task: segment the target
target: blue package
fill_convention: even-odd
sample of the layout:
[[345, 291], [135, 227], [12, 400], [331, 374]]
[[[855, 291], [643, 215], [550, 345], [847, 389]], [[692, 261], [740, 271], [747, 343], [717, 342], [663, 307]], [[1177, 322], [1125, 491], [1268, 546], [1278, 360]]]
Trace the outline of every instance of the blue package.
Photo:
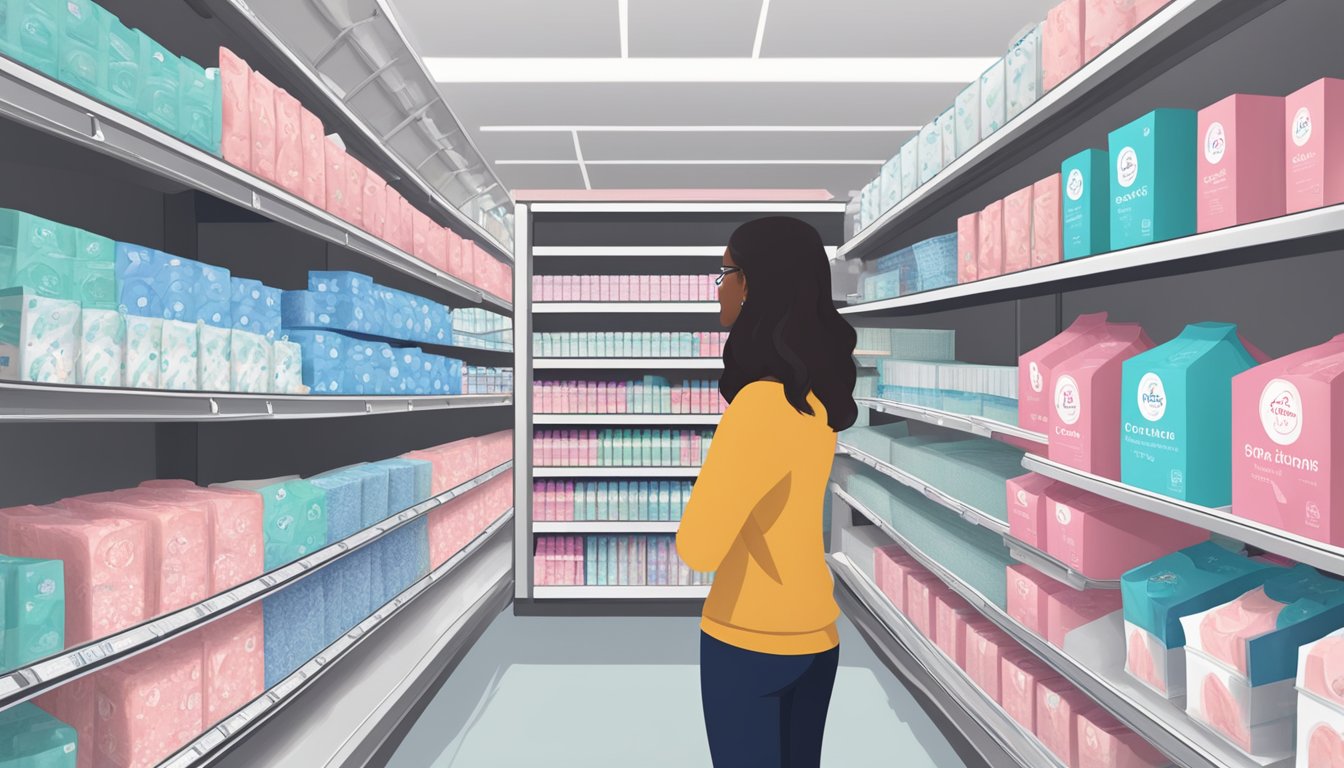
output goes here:
[[414, 466], [402, 460], [385, 460], [372, 463], [367, 466], [386, 469], [389, 476], [389, 506], [392, 514], [398, 513], [416, 504], [416, 471]]
[[265, 285], [256, 280], [232, 277], [230, 281], [233, 329], [246, 331], [272, 339], [276, 338], [281, 328], [282, 291]]
[[416, 459], [395, 458], [378, 462], [379, 465], [394, 467], [410, 466], [414, 472], [414, 500], [413, 504], [417, 504], [428, 499], [432, 496], [432, 487], [433, 467], [430, 462]]
[[327, 536], [326, 542], [329, 546], [358, 532], [362, 527], [363, 488], [361, 479], [354, 474], [344, 473], [331, 475], [312, 477], [309, 482], [326, 493]]
[[342, 295], [370, 297], [374, 296], [375, 284], [372, 278], [361, 273], [350, 271], [310, 271], [308, 277], [308, 291]]
[[272, 688], [323, 650], [325, 629], [324, 588], [321, 579], [306, 577], [263, 599], [265, 687]]
[[333, 331], [314, 331], [290, 330], [285, 333], [290, 341], [299, 344], [302, 350], [302, 380], [312, 394], [345, 394], [351, 391], [347, 381], [347, 366], [345, 358], [345, 337]]
[[217, 328], [232, 328], [232, 286], [230, 272], [225, 268], [197, 263], [198, 277], [193, 287], [196, 320]]
[[198, 263], [156, 250], [126, 243], [117, 243], [115, 272], [120, 310], [125, 313], [140, 317], [180, 320], [190, 322], [196, 322], [195, 300], [193, 290], [200, 274]]
[[330, 644], [366, 618], [373, 611], [372, 576], [373, 554], [365, 548], [349, 554], [328, 566], [316, 576], [322, 580], [324, 603], [324, 643]]
[[282, 326], [287, 329], [327, 329], [374, 335], [376, 329], [370, 319], [369, 300], [342, 294], [310, 291], [283, 291], [281, 309]]

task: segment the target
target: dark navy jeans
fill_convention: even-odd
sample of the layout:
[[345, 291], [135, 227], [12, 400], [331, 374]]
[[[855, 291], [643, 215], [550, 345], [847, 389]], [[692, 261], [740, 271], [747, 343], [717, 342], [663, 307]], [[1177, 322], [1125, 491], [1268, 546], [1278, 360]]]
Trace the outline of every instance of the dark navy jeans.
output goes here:
[[702, 633], [700, 674], [703, 708], [710, 750], [715, 768], [819, 768], [824, 728], [838, 664], [839, 647], [818, 654], [800, 655], [773, 655], [741, 649]]

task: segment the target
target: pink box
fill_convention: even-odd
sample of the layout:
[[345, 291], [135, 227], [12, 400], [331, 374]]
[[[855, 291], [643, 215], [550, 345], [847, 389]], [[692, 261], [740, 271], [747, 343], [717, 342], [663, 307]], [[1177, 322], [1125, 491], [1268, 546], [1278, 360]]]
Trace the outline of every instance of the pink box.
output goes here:
[[456, 498], [430, 512], [428, 523], [431, 568], [436, 568], [451, 559], [463, 546], [465, 535], [466, 518], [469, 513], [466, 496]]
[[935, 597], [933, 640], [946, 656], [960, 667], [965, 667], [965, 643], [966, 635], [965, 628], [968, 621], [981, 615], [960, 596], [949, 591]]
[[1134, 10], [1136, 25], [1146, 20], [1156, 13], [1168, 4], [1171, 0], [1134, 0]]
[[1033, 187], [1026, 187], [1010, 195], [1003, 201], [1004, 243], [1003, 272], [1008, 273], [1030, 269], [1032, 258], [1032, 220], [1033, 206], [1032, 201]]
[[1048, 504], [1046, 538], [1046, 550], [1065, 564], [1089, 578], [1100, 580], [1118, 579], [1126, 571], [1175, 551], [1208, 539], [1207, 531], [1086, 492], [1071, 493], [1074, 488], [1047, 491]]
[[1052, 367], [1049, 388], [1053, 398], [1048, 424], [1049, 446], [1048, 455], [1051, 460], [1104, 477], [1118, 480], [1120, 476], [1121, 382], [1123, 361], [1155, 346], [1138, 324], [1107, 324], [1097, 330], [1097, 343]]
[[990, 204], [979, 215], [978, 223], [977, 278], [984, 279], [1002, 274], [1004, 267], [1004, 252], [1006, 248], [1004, 230], [1004, 202], [1000, 200]]
[[[470, 275], [463, 270], [467, 251], [465, 241], [453, 231], [445, 229], [445, 235], [447, 247], [448, 263], [448, 273], [461, 279]], [[555, 283], [553, 278], [546, 276], [544, 285], [545, 293], [540, 300], [547, 301], [554, 300], [554, 289]]]
[[1197, 212], [1198, 232], [1204, 232], [1284, 215], [1285, 209], [1284, 99], [1278, 97], [1234, 94], [1198, 112], [1198, 134], [1201, 138], [1201, 150], [1198, 154], [1198, 189]]
[[938, 597], [947, 592], [947, 588], [937, 577], [926, 571], [917, 571], [906, 574], [905, 589], [906, 615], [922, 635], [932, 639], [935, 623], [935, 602]]
[[423, 261], [428, 261], [429, 251], [429, 232], [432, 222], [428, 216], [418, 210], [414, 210], [412, 216], [412, 231], [413, 241], [411, 253]]
[[204, 698], [203, 713], [203, 727], [210, 728], [264, 692], [264, 634], [262, 605], [255, 603], [209, 624], [197, 631], [201, 645], [203, 674], [202, 683]]
[[[97, 693], [99, 677], [104, 673], [99, 671], [63, 684], [59, 687], [35, 699], [35, 703], [49, 714], [74, 728], [77, 734], [79, 744], [95, 746], [98, 742], [98, 731]], [[94, 768], [96, 748], [76, 749], [76, 768]]]
[[1035, 548], [1045, 550], [1045, 522], [1046, 508], [1045, 491], [1057, 484], [1053, 480], [1034, 473], [1028, 474], [1008, 480], [1006, 484], [1007, 496], [1008, 520], [1012, 537]]
[[326, 193], [326, 210], [334, 216], [343, 220], [348, 218], [347, 189], [347, 173], [346, 166], [349, 161], [348, 155], [334, 142], [328, 139], [325, 143], [324, 153], [326, 165], [325, 171]]
[[1084, 17], [1084, 61], [1090, 61], [1130, 31], [1135, 24], [1134, 7], [1134, 0], [1085, 0]]
[[1107, 317], [1105, 312], [1080, 316], [1060, 334], [1038, 347], [1022, 355], [1018, 367], [1019, 426], [1039, 432], [1047, 431], [1052, 407], [1053, 391], [1047, 391], [1053, 367], [1096, 343], [1095, 334], [1105, 326]]
[[276, 171], [276, 182], [284, 189], [296, 195], [302, 195], [304, 188], [304, 162], [302, 132], [303, 109], [297, 99], [282, 89], [276, 87], [275, 92]]
[[1060, 675], [1053, 668], [1036, 656], [1024, 652], [1023, 655], [1004, 656], [1000, 664], [1001, 687], [1001, 705], [1006, 714], [1030, 732], [1036, 732], [1036, 702], [1038, 685], [1043, 682], [1060, 679]]
[[1026, 653], [1012, 638], [988, 621], [975, 621], [966, 623], [965, 658], [965, 670], [970, 678], [995, 702], [1001, 702], [1001, 686], [1000, 659], [1013, 653]]
[[202, 488], [184, 480], [151, 480], [142, 484], [141, 489], [155, 492], [157, 498], [202, 499], [210, 505], [210, 593], [217, 594], [259, 576], [264, 572], [263, 525], [264, 503], [260, 493], [222, 487]]
[[1061, 176], [1057, 173], [1039, 181], [1033, 186], [1032, 211], [1032, 241], [1031, 266], [1038, 267], [1059, 262], [1062, 256], [1061, 195]]
[[1064, 0], [1048, 12], [1042, 33], [1042, 91], [1047, 91], [1055, 87], [1081, 68], [1084, 62], [1083, 0]]
[[441, 271], [447, 272], [449, 265], [448, 258], [446, 230], [441, 226], [431, 221], [428, 230], [428, 263]]
[[965, 283], [975, 281], [978, 277], [978, 268], [977, 251], [979, 244], [978, 224], [979, 220], [979, 214], [968, 214], [959, 218], [957, 224], [958, 262], [958, 283]]
[[1033, 632], [1043, 637], [1046, 635], [1046, 618], [1049, 597], [1058, 592], [1072, 588], [1049, 577], [1026, 565], [1017, 564], [1007, 567], [1007, 612], [1009, 616]]
[[1333, 451], [1342, 438], [1340, 409], [1344, 395], [1344, 334], [1322, 344], [1282, 357], [1239, 374], [1232, 379], [1233, 514], [1312, 539], [1337, 545], [1344, 544], [1344, 499], [1340, 499], [1341, 480], [1344, 476], [1344, 442], [1340, 454]]
[[1068, 589], [1047, 595], [1046, 638], [1052, 645], [1063, 649], [1067, 633], [1121, 609], [1120, 591], [1115, 589], [1074, 590]]
[[1077, 761], [1078, 768], [1154, 768], [1170, 765], [1170, 761], [1143, 738], [1131, 731], [1102, 708], [1094, 708], [1078, 714], [1076, 719], [1078, 756]]
[[251, 71], [247, 63], [227, 48], [221, 47], [219, 51], [220, 72], [222, 96], [222, 155], [226, 161], [241, 169], [250, 170], [252, 166], [251, 152], [252, 148], [250, 105], [250, 85]]
[[1098, 705], [1062, 677], [1037, 681], [1036, 690], [1036, 719], [1035, 732], [1041, 743], [1067, 766], [1076, 766], [1078, 758], [1076, 721], [1078, 714], [1095, 709]]
[[401, 209], [403, 201], [402, 195], [389, 185], [386, 189], [386, 198], [383, 212], [384, 218], [384, 229], [382, 236], [385, 241], [397, 248], [401, 248], [402, 236], [402, 228]]
[[1293, 213], [1344, 202], [1344, 79], [1323, 78], [1289, 95], [1285, 100], [1284, 112], [1286, 120], [1286, 212]]
[[346, 220], [355, 226], [362, 227], [364, 215], [364, 182], [368, 172], [362, 162], [347, 154], [344, 165], [346, 176], [345, 194]]
[[301, 113], [301, 144], [303, 159], [303, 181], [302, 196], [312, 204], [325, 209], [326, 205], [326, 166], [325, 149], [326, 141], [324, 129], [319, 117], [304, 108]]
[[96, 749], [96, 764], [122, 768], [141, 768], [155, 765], [198, 736], [204, 729], [202, 705], [202, 662], [199, 638], [187, 636], [126, 660], [100, 672], [97, 685], [97, 742], [84, 747]]
[[251, 141], [251, 172], [261, 178], [273, 182], [277, 181], [276, 170], [276, 153], [277, 143], [276, 120], [276, 87], [261, 74], [254, 71], [250, 75], [249, 90], [249, 106]]
[[381, 177], [366, 168], [363, 189], [363, 230], [376, 237], [383, 238], [385, 233], [386, 223], [386, 184]]

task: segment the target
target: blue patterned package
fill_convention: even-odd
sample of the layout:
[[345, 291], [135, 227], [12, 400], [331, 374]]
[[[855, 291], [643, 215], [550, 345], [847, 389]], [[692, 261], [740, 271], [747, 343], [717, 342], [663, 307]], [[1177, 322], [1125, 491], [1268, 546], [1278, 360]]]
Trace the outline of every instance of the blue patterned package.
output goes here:
[[367, 334], [373, 334], [377, 331], [370, 317], [372, 303], [365, 298], [327, 292], [305, 291], [284, 291], [282, 297], [282, 326], [287, 329], [328, 329]]
[[263, 599], [265, 687], [272, 688], [325, 648], [324, 636], [325, 630], [324, 588], [321, 579], [311, 577], [302, 579]]
[[372, 575], [373, 553], [367, 547], [349, 554], [329, 566], [316, 576], [322, 583], [324, 599], [324, 643], [329, 644], [354, 627], [369, 615], [373, 609]]
[[119, 304], [122, 311], [135, 316], [196, 322], [196, 302], [192, 291], [200, 275], [198, 263], [156, 250], [118, 242], [116, 256], [116, 276]]
[[430, 462], [416, 459], [395, 458], [382, 461], [377, 464], [392, 467], [410, 466], [414, 472], [414, 505], [429, 499], [432, 495], [432, 485], [433, 467]]
[[327, 531], [326, 544], [329, 545], [342, 540], [358, 532], [362, 527], [363, 483], [360, 477], [349, 473], [343, 473], [310, 478], [309, 482], [324, 492], [326, 497]]
[[193, 293], [196, 315], [195, 319], [217, 328], [232, 328], [232, 284], [229, 270], [221, 267], [197, 263], [198, 277], [193, 286]]
[[349, 390], [345, 357], [345, 336], [329, 331], [314, 331], [290, 330], [286, 334], [290, 341], [299, 344], [302, 350], [302, 379], [312, 394], [346, 394]]
[[273, 340], [279, 332], [281, 327], [282, 291], [265, 285], [256, 280], [232, 277], [230, 281], [233, 328], [257, 334]]
[[389, 503], [391, 514], [396, 514], [416, 504], [416, 470], [410, 463], [399, 460], [385, 460], [371, 464], [367, 466], [387, 469], [389, 476]]

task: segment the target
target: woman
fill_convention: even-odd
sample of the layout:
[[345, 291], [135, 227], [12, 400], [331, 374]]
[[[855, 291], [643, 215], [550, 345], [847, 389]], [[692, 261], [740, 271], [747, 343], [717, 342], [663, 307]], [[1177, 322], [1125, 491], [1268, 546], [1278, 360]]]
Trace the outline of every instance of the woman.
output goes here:
[[701, 621], [701, 689], [710, 750], [717, 768], [814, 767], [820, 764], [823, 731], [838, 662], [837, 606], [824, 553], [823, 503], [836, 445], [836, 433], [854, 423], [858, 412], [852, 394], [856, 376], [852, 355], [857, 335], [833, 307], [828, 260], [819, 234], [812, 226], [792, 217], [768, 217], [743, 224], [731, 235], [718, 279], [721, 324], [732, 329], [725, 349], [720, 391], [729, 403], [684, 513], [677, 538], [678, 553], [692, 569], [717, 573]]

